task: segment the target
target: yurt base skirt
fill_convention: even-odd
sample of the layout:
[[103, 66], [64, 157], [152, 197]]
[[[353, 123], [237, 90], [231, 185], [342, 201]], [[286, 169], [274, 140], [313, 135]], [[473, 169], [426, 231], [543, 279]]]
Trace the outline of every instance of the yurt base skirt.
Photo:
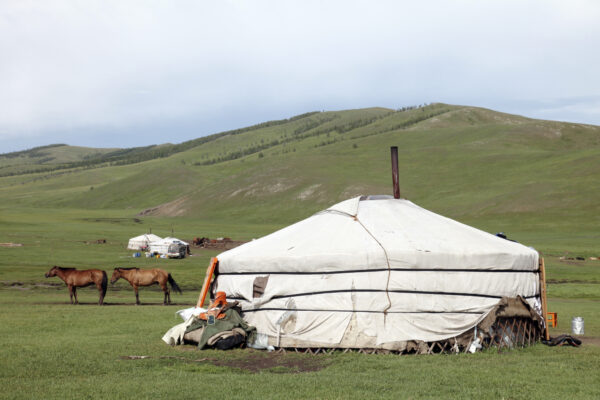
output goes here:
[[545, 327], [544, 322], [537, 311], [531, 308], [527, 302], [519, 296], [515, 298], [502, 298], [492, 310], [475, 326], [454, 337], [435, 341], [408, 340], [376, 344], [373, 337], [355, 335], [353, 327], [356, 318], [352, 318], [343, 339], [337, 344], [333, 346], [320, 343], [298, 340], [284, 335], [277, 338], [269, 337], [269, 344], [282, 351], [304, 352], [317, 354], [338, 351], [348, 352], [353, 351], [364, 353], [432, 354], [437, 353], [454, 353], [469, 352], [473, 353], [482, 349], [495, 348], [499, 350], [532, 345], [541, 340]]
[[540, 341], [543, 334], [543, 328], [538, 321], [525, 317], [499, 317], [486, 332], [477, 328], [453, 338], [433, 342], [415, 341], [395, 342], [393, 346], [384, 346], [373, 348], [318, 347], [307, 343], [296, 343], [297, 346], [289, 346], [293, 343], [286, 343], [286, 339], [281, 339], [280, 347], [276, 348], [278, 352], [292, 352], [314, 354], [330, 354], [336, 352], [354, 352], [366, 354], [406, 354], [473, 353], [483, 349], [495, 348], [499, 351], [532, 345]]

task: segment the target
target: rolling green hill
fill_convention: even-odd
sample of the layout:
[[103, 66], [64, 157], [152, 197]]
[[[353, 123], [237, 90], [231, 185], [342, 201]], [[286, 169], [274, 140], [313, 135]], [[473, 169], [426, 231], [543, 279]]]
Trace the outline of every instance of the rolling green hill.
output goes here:
[[[391, 182], [389, 146], [399, 146], [401, 191], [403, 196], [428, 209], [489, 230], [543, 231], [545, 226], [557, 227], [565, 235], [571, 232], [592, 232], [600, 223], [600, 203], [598, 194], [600, 170], [600, 126], [536, 120], [474, 107], [434, 104], [429, 106], [396, 110], [379, 108], [311, 113], [205, 137], [179, 144], [116, 150], [87, 149], [59, 146], [35, 151], [63, 155], [39, 164], [49, 170], [0, 177], [0, 207], [105, 210], [125, 210], [130, 216], [193, 218], [204, 221], [231, 223], [239, 222], [283, 225], [305, 217], [331, 204], [357, 195], [391, 193]], [[4, 169], [23, 169], [23, 159], [31, 156], [22, 151], [20, 156], [4, 155], [0, 157]]]

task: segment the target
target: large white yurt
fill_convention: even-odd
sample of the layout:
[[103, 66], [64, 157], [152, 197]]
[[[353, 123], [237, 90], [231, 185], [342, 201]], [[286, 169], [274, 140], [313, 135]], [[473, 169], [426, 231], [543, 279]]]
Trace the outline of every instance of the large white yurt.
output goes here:
[[517, 316], [541, 315], [540, 296], [539, 256], [537, 251], [521, 244], [498, 237], [426, 210], [407, 200], [385, 196], [363, 196], [344, 201], [299, 222], [266, 236], [220, 254], [211, 292], [225, 291], [228, 301], [239, 301], [246, 321], [267, 337], [270, 345], [292, 348], [364, 348], [402, 350], [411, 342], [434, 342], [458, 337], [472, 331], [471, 340], [475, 338], [477, 326], [492, 312], [507, 311], [506, 304], [522, 304]]
[[145, 234], [138, 236], [129, 239], [127, 249], [136, 250], [142, 250], [148, 248], [151, 242], [155, 242], [163, 239], [158, 236], [151, 233]]

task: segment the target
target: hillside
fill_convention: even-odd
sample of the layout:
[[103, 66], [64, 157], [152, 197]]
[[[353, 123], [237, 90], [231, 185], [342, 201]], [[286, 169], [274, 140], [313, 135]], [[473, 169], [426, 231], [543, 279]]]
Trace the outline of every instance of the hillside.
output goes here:
[[[543, 226], [543, 220], [560, 221], [566, 232], [577, 226], [590, 230], [600, 222], [600, 205], [597, 178], [600, 174], [600, 126], [535, 120], [474, 107], [433, 104], [419, 108], [395, 110], [378, 108], [314, 113], [214, 135], [180, 144], [134, 149], [86, 150], [65, 146], [44, 150], [64, 152], [58, 166], [50, 159], [38, 165], [49, 168], [45, 172], [23, 173], [0, 177], [0, 208], [17, 207], [28, 208], [126, 210], [132, 216], [185, 217], [208, 221], [286, 224], [307, 216], [335, 202], [361, 194], [391, 193], [389, 146], [399, 146], [401, 191], [403, 196], [433, 211], [467, 222], [478, 222], [482, 227], [510, 224]], [[12, 158], [1, 155], [2, 170], [24, 170], [22, 161], [27, 155]]]

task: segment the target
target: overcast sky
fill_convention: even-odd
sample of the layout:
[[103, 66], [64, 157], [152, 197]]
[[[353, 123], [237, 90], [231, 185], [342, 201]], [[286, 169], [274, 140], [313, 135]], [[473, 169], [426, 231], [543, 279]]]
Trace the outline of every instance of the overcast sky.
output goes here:
[[435, 102], [480, 106], [537, 118], [600, 124], [600, 0], [497, 1], [180, 1], [106, 1], [0, 0], [0, 153], [55, 143], [97, 147], [130, 147], [168, 142], [177, 143], [204, 135], [317, 110], [332, 110], [378, 106], [393, 108]]

